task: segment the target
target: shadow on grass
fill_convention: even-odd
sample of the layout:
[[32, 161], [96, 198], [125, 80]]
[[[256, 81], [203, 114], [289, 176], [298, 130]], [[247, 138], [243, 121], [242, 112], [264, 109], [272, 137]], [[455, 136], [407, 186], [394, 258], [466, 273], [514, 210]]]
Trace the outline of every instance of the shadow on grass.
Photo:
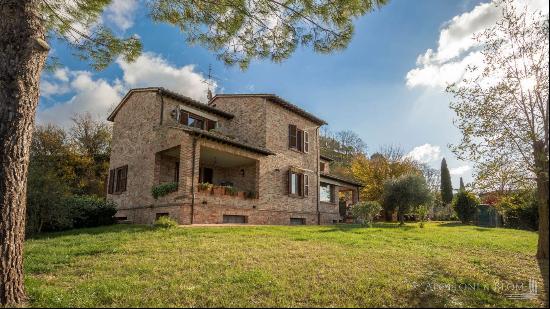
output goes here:
[[400, 229], [406, 231], [417, 228], [415, 225], [405, 224], [403, 227], [396, 223], [377, 222], [370, 227], [364, 226], [357, 224], [338, 224], [331, 226], [327, 229], [320, 230], [319, 233], [325, 233], [338, 231], [343, 232], [354, 232], [358, 230], [381, 229]]
[[64, 231], [54, 232], [47, 232], [34, 235], [27, 238], [27, 240], [33, 240], [48, 239], [60, 237], [70, 236], [93, 235], [97, 235], [122, 232], [129, 233], [138, 233], [155, 230], [154, 228], [149, 226], [143, 225], [121, 224], [115, 224], [113, 225], [96, 227], [86, 228], [73, 229]]
[[460, 222], [456, 221], [451, 221], [453, 222], [447, 222], [437, 225], [440, 227], [454, 227], [469, 226], [468, 224], [464, 224]]

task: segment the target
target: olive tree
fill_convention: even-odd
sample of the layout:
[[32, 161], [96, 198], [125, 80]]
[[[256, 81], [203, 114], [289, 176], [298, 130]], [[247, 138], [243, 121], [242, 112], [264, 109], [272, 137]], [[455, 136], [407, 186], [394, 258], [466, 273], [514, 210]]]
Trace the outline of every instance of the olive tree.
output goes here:
[[414, 211], [421, 205], [427, 204], [431, 201], [432, 195], [425, 181], [424, 177], [414, 174], [402, 176], [396, 179], [390, 179], [384, 183], [383, 203], [386, 209], [397, 209], [400, 225], [404, 225], [404, 216]]

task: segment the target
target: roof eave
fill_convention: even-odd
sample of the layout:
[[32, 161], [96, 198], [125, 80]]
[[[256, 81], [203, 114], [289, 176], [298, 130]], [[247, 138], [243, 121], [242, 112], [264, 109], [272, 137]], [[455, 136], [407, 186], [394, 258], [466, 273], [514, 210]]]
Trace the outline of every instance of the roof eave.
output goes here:
[[179, 125], [175, 126], [170, 126], [177, 129], [181, 129], [193, 135], [198, 136], [217, 141], [218, 142], [223, 143], [249, 151], [260, 154], [268, 156], [269, 155], [275, 155], [275, 153], [267, 149], [262, 148], [236, 141], [225, 138], [200, 129], [198, 129], [183, 125]]
[[325, 125], [329, 123], [319, 118], [308, 112], [293, 104], [274, 94], [217, 94], [209, 101], [208, 105], [211, 105], [217, 98], [228, 97], [261, 97], [269, 99], [270, 101], [299, 115], [319, 125]]
[[320, 174], [321, 179], [323, 177], [333, 180], [338, 181], [352, 185], [358, 187], [364, 187], [364, 185], [356, 181], [349, 179], [348, 179], [334, 175], [323, 173]]
[[116, 115], [125, 103], [134, 92], [138, 92], [153, 91], [158, 92], [162, 96], [167, 96], [177, 100], [184, 104], [188, 105], [219, 116], [223, 117], [227, 119], [233, 119], [234, 115], [221, 110], [216, 109], [206, 104], [201, 103], [190, 98], [177, 93], [166, 89], [162, 87], [150, 87], [146, 88], [134, 88], [129, 90], [120, 102], [111, 113], [107, 118], [108, 121], [114, 122]]

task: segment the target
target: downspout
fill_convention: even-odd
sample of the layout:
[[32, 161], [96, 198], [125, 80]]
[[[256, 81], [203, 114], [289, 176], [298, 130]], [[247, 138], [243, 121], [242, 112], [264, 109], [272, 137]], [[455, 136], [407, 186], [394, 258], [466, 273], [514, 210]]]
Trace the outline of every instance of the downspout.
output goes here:
[[162, 94], [162, 90], [160, 89], [159, 88], [158, 93], [160, 97], [161, 102], [160, 119], [160, 123], [158, 124], [162, 125], [163, 123], [164, 104], [163, 96]]
[[317, 178], [316, 176], [317, 188], [316, 186], [317, 196], [316, 206], [317, 214], [317, 224], [320, 225], [320, 148], [319, 135], [319, 131], [320, 127], [317, 127], [316, 130], [317, 149], [316, 164], [316, 172]]
[[191, 186], [191, 199], [192, 197], [191, 206], [191, 218], [190, 223], [193, 224], [194, 220], [194, 216], [195, 196], [195, 190], [194, 186], [195, 172], [196, 151], [196, 147], [197, 137], [193, 135], [192, 150], [193, 150], [192, 157], [192, 170], [191, 177], [192, 175], [191, 181], [192, 179]]

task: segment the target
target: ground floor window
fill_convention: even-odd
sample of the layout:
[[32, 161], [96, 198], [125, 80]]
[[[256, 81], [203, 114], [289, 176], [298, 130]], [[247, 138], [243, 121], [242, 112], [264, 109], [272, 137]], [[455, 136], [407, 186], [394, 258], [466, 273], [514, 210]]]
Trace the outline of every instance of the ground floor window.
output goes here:
[[164, 213], [156, 213], [155, 215], [155, 219], [157, 220], [162, 217], [169, 217], [169, 213], [162, 212]]
[[309, 195], [309, 176], [303, 173], [294, 171], [289, 169], [288, 180], [288, 189], [289, 195], [305, 197]]
[[305, 225], [306, 223], [304, 218], [290, 218], [290, 224], [293, 225]]
[[247, 223], [247, 218], [246, 216], [236, 215], [223, 215], [223, 223], [243, 224]]
[[321, 182], [320, 185], [320, 201], [324, 202], [333, 203], [335, 202], [335, 186], [331, 184]]
[[128, 165], [127, 165], [114, 169], [110, 169], [109, 174], [108, 193], [111, 194], [116, 193], [120, 193], [126, 191], [127, 185]]

